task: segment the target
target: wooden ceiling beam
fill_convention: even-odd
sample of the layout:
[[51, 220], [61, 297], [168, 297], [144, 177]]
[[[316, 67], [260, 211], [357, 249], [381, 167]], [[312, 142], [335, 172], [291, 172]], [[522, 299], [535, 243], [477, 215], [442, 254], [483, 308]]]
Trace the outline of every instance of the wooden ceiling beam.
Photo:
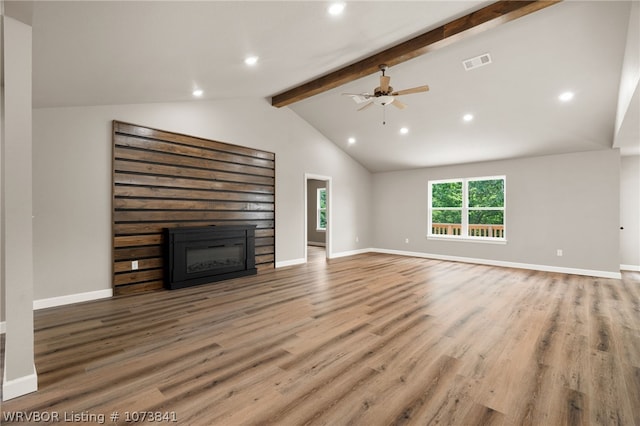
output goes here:
[[502, 0], [450, 22], [432, 30], [347, 66], [281, 93], [273, 96], [271, 102], [274, 107], [282, 107], [340, 86], [368, 75], [378, 72], [380, 63], [393, 66], [441, 48], [462, 39], [479, 33], [560, 2], [561, 0], [538, 1]]

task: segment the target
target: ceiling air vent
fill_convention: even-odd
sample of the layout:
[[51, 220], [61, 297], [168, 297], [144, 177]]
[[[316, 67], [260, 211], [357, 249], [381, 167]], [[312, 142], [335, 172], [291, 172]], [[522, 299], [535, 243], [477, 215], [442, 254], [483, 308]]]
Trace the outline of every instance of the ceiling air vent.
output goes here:
[[486, 53], [473, 58], [467, 59], [462, 62], [465, 69], [467, 71], [486, 65], [492, 62], [491, 58], [489, 53]]

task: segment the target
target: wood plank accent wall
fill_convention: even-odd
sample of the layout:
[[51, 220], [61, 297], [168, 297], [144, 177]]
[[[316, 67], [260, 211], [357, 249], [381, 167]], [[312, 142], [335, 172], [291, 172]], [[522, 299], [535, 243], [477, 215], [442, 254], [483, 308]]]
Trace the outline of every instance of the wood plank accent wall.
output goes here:
[[[259, 269], [275, 267], [275, 154], [268, 152], [121, 122], [113, 121], [113, 282], [115, 295], [148, 291], [162, 288], [164, 271], [163, 250], [163, 228], [172, 227], [235, 224], [256, 224], [256, 265]], [[132, 271], [133, 260], [138, 260], [138, 270]]]

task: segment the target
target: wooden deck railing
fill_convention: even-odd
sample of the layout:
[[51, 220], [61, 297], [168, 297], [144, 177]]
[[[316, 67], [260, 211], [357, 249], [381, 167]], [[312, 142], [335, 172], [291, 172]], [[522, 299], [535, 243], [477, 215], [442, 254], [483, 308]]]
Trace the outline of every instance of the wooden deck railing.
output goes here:
[[[504, 238], [504, 225], [469, 224], [469, 236], [497, 238]], [[461, 236], [461, 224], [444, 224], [434, 223], [432, 226], [432, 234], [437, 235], [450, 235]]]

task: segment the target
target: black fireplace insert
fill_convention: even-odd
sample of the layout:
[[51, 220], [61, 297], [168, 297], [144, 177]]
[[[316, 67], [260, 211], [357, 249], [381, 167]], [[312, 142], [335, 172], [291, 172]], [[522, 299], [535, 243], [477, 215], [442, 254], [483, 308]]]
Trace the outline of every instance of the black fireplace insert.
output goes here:
[[165, 255], [166, 259], [165, 288], [174, 289], [214, 282], [227, 279], [256, 274], [255, 261], [255, 225], [234, 225], [226, 226], [187, 227], [165, 229]]

